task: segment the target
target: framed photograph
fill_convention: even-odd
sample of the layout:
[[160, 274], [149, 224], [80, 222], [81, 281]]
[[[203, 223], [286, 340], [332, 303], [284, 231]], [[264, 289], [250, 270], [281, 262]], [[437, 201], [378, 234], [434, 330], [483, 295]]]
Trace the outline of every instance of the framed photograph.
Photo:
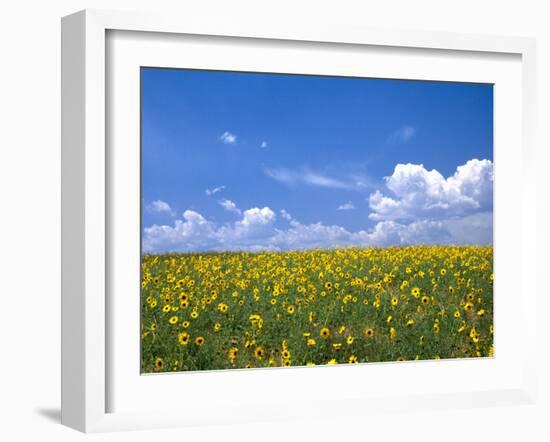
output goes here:
[[531, 171], [536, 159], [534, 136], [534, 41], [530, 39], [321, 26], [255, 25], [246, 22], [210, 23], [189, 17], [183, 19], [104, 11], [85, 11], [63, 18], [62, 151], [62, 422], [85, 432], [267, 420], [371, 412], [530, 403], [535, 399], [534, 324], [527, 307], [536, 303], [535, 281], [525, 271], [535, 263], [536, 194]]

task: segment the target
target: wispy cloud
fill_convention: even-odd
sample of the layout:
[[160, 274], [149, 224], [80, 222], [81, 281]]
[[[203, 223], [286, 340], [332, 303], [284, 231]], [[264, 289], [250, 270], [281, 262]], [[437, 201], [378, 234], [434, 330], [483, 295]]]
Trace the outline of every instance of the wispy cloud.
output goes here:
[[262, 141], [261, 145], [260, 146], [260, 147], [265, 149], [266, 147], [267, 149], [268, 145], [267, 141]]
[[328, 176], [318, 173], [309, 171], [303, 176], [303, 180], [308, 184], [315, 186], [330, 188], [349, 189], [353, 187], [350, 184]]
[[234, 134], [228, 131], [226, 131], [221, 135], [220, 135], [219, 139], [222, 143], [227, 144], [235, 144], [237, 141], [237, 136]]
[[416, 128], [410, 125], [404, 125], [399, 128], [391, 134], [388, 138], [388, 143], [393, 144], [402, 144], [407, 142], [413, 138], [416, 134]]
[[277, 168], [264, 168], [265, 175], [279, 182], [291, 187], [302, 185], [331, 189], [335, 189], [359, 191], [372, 187], [369, 178], [364, 176], [360, 176], [343, 171], [333, 174], [329, 174], [325, 172], [316, 171], [306, 168], [299, 169]]
[[293, 186], [301, 184], [312, 186], [335, 189], [346, 189], [350, 190], [355, 187], [353, 183], [328, 176], [322, 173], [306, 169], [302, 170], [293, 170], [284, 168], [274, 169], [265, 168], [264, 171], [267, 176], [286, 185]]
[[225, 185], [221, 185], [223, 186], [216, 187], [212, 189], [206, 189], [205, 192], [206, 195], [209, 196], [213, 195], [225, 189], [226, 187]]
[[228, 199], [222, 199], [218, 201], [218, 203], [224, 210], [240, 215], [242, 211], [238, 208], [234, 202]]
[[337, 207], [337, 210], [340, 211], [345, 211], [354, 210], [355, 208], [354, 204], [352, 202], [348, 202], [346, 203], [341, 205]]

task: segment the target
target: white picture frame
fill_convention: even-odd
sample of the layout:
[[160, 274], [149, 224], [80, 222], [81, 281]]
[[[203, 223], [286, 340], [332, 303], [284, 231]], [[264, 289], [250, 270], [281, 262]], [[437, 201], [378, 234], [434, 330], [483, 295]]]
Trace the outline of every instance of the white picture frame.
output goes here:
[[[108, 164], [106, 122], [108, 115], [106, 74], [107, 52], [106, 37], [108, 31], [135, 31], [168, 34], [248, 38], [290, 42], [337, 43], [343, 45], [366, 45], [387, 48], [432, 49], [483, 54], [512, 54], [521, 57], [522, 96], [521, 147], [523, 185], [521, 189], [521, 274], [536, 266], [536, 210], [535, 175], [536, 153], [534, 121], [535, 97], [535, 41], [527, 38], [367, 29], [325, 24], [282, 24], [250, 23], [245, 20], [218, 23], [190, 17], [173, 17], [94, 10], [87, 10], [62, 18], [62, 343], [62, 424], [86, 432], [208, 424], [212, 418], [199, 413], [189, 415], [177, 410], [117, 412], [108, 412], [110, 348], [107, 337], [111, 319], [108, 298], [108, 246], [111, 232], [108, 227], [110, 201], [107, 170]], [[533, 402], [536, 394], [534, 356], [535, 338], [526, 339], [522, 362], [524, 369], [521, 385], [510, 388], [453, 393], [432, 393], [424, 395], [382, 397], [374, 401], [367, 398], [341, 399], [348, 402], [342, 413], [368, 413], [373, 410], [430, 409]], [[323, 416], [323, 407], [304, 410], [298, 406], [285, 411], [250, 404], [248, 417], [237, 417], [229, 411], [226, 416], [217, 416], [217, 422], [250, 421], [289, 417]], [[536, 280], [522, 277], [518, 311], [536, 303]], [[524, 316], [521, 325], [523, 336], [535, 337], [535, 324]], [[245, 410], [247, 405], [241, 401], [240, 407]]]

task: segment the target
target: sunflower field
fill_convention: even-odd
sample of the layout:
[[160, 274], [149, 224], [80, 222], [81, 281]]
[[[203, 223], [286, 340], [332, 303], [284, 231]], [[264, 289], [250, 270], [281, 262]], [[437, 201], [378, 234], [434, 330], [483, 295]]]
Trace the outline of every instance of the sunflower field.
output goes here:
[[142, 255], [141, 310], [141, 368], [143, 373], [332, 364], [493, 356], [493, 250], [491, 246], [413, 246], [384, 248], [351, 248], [277, 252], [239, 252]]

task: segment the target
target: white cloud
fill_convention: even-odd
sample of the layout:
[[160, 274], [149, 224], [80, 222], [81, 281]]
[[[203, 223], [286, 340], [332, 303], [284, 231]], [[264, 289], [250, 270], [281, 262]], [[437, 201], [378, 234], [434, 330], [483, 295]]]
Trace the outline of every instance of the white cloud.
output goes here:
[[274, 250], [278, 248], [269, 240], [275, 235], [275, 229], [274, 225], [276, 218], [275, 213], [268, 207], [262, 208], [252, 208], [244, 211], [240, 220], [233, 223], [221, 226], [217, 231], [220, 249], [237, 250]]
[[267, 141], [262, 141], [260, 147], [263, 148], [267, 148], [268, 146], [268, 145]]
[[341, 211], [349, 211], [355, 209], [355, 207], [353, 203], [352, 202], [348, 202], [344, 204], [338, 206], [336, 210]]
[[278, 235], [275, 226], [276, 216], [273, 210], [268, 207], [259, 208], [255, 207], [244, 211], [240, 219], [232, 223], [228, 223], [218, 226], [207, 220], [199, 214], [189, 210], [183, 213], [183, 220], [176, 220], [172, 226], [164, 225], [155, 225], [144, 229], [143, 242], [143, 252], [193, 251], [208, 250], [275, 250], [279, 249], [274, 238]]
[[235, 144], [237, 140], [237, 136], [231, 132], [225, 131], [219, 138], [220, 141], [225, 144]]
[[179, 252], [213, 250], [275, 250], [321, 248], [344, 246], [380, 246], [426, 244], [492, 244], [492, 216], [490, 212], [471, 215], [463, 218], [444, 220], [423, 220], [405, 224], [394, 221], [380, 221], [373, 228], [352, 232], [340, 226], [320, 223], [303, 224], [292, 218], [287, 228], [276, 228], [276, 215], [269, 207], [247, 209], [238, 221], [218, 226], [193, 211], [185, 211], [183, 220], [176, 220], [173, 226], [163, 225], [155, 225], [144, 230], [143, 249], [146, 253], [175, 251]]
[[206, 220], [198, 213], [187, 209], [183, 214], [183, 220], [179, 219], [175, 221], [173, 226], [163, 225], [154, 225], [144, 229], [143, 242], [143, 250], [147, 252], [176, 251], [206, 250], [216, 246], [218, 243], [215, 226]]
[[152, 212], [156, 212], [160, 213], [163, 212], [168, 213], [172, 213], [172, 210], [170, 206], [167, 202], [160, 200], [155, 200], [148, 205], [147, 204], [146, 209]]
[[292, 220], [292, 216], [284, 209], [281, 209], [280, 212], [282, 218], [288, 221]]
[[273, 223], [276, 217], [274, 212], [268, 207], [261, 208], [263, 209], [255, 208], [249, 209], [244, 212], [243, 217], [241, 224], [245, 226], [258, 226], [267, 225]]
[[373, 192], [368, 201], [373, 211], [369, 217], [377, 223], [371, 228], [352, 232], [341, 226], [320, 223], [302, 224], [283, 209], [279, 210], [281, 218], [288, 222], [278, 225], [275, 212], [269, 207], [255, 207], [241, 212], [231, 200], [223, 200], [226, 209], [240, 214], [239, 220], [221, 225], [208, 221], [199, 213], [189, 210], [185, 211], [181, 220], [176, 220], [173, 225], [154, 225], [144, 229], [143, 248], [146, 252], [221, 250], [275, 250], [334, 247], [339, 246], [379, 246], [425, 244], [491, 244], [493, 231], [492, 194], [493, 171], [491, 161], [474, 159], [459, 167], [453, 175], [445, 179], [439, 172], [426, 170], [422, 165], [400, 164], [396, 166], [393, 174], [385, 179], [386, 189], [392, 196], [387, 196], [381, 191]]
[[401, 144], [405, 143], [414, 137], [416, 133], [416, 129], [412, 126], [408, 125], [404, 125], [391, 134], [387, 141], [391, 144]]
[[422, 219], [443, 219], [462, 216], [492, 210], [493, 172], [493, 166], [492, 161], [473, 159], [458, 168], [452, 176], [445, 178], [436, 170], [427, 171], [423, 165], [407, 164], [398, 164], [391, 176], [385, 178], [385, 184], [391, 196], [387, 196], [378, 190], [369, 196], [369, 205], [373, 212], [368, 217], [374, 221], [391, 220], [412, 221]]
[[212, 189], [206, 189], [205, 192], [206, 195], [209, 196], [213, 195], [225, 189], [226, 187], [225, 185], [221, 185], [223, 186], [216, 187]]
[[289, 186], [293, 186], [301, 184], [305, 184], [311, 186], [335, 189], [345, 189], [349, 190], [358, 189], [361, 182], [347, 181], [331, 177], [322, 173], [309, 170], [310, 169], [294, 170], [284, 168], [274, 169], [265, 168], [264, 172], [267, 176], [273, 179]]
[[267, 176], [275, 180], [288, 185], [295, 185], [300, 179], [299, 174], [295, 173], [291, 170], [282, 168], [283, 169], [271, 169], [267, 168], [263, 170]]
[[483, 212], [459, 218], [454, 218], [439, 220], [418, 220], [408, 224], [391, 221], [381, 221], [377, 223], [372, 231], [368, 232], [366, 236], [370, 243], [381, 246], [398, 245], [435, 244], [488, 244], [492, 243], [493, 222], [492, 217], [492, 212]]
[[348, 245], [354, 245], [355, 241], [352, 234], [343, 227], [334, 225], [325, 225], [321, 223], [303, 224], [293, 219], [289, 228], [285, 230], [278, 230], [274, 236], [270, 240], [271, 244], [279, 249], [297, 249], [320, 248], [325, 248]]
[[218, 201], [218, 203], [224, 210], [240, 215], [241, 213], [240, 209], [238, 208], [234, 202], [228, 199], [222, 199]]
[[322, 187], [340, 189], [346, 189], [350, 188], [350, 184], [344, 182], [337, 179], [333, 178], [317, 173], [307, 171], [303, 177], [303, 179], [306, 183], [314, 186], [318, 186]]

